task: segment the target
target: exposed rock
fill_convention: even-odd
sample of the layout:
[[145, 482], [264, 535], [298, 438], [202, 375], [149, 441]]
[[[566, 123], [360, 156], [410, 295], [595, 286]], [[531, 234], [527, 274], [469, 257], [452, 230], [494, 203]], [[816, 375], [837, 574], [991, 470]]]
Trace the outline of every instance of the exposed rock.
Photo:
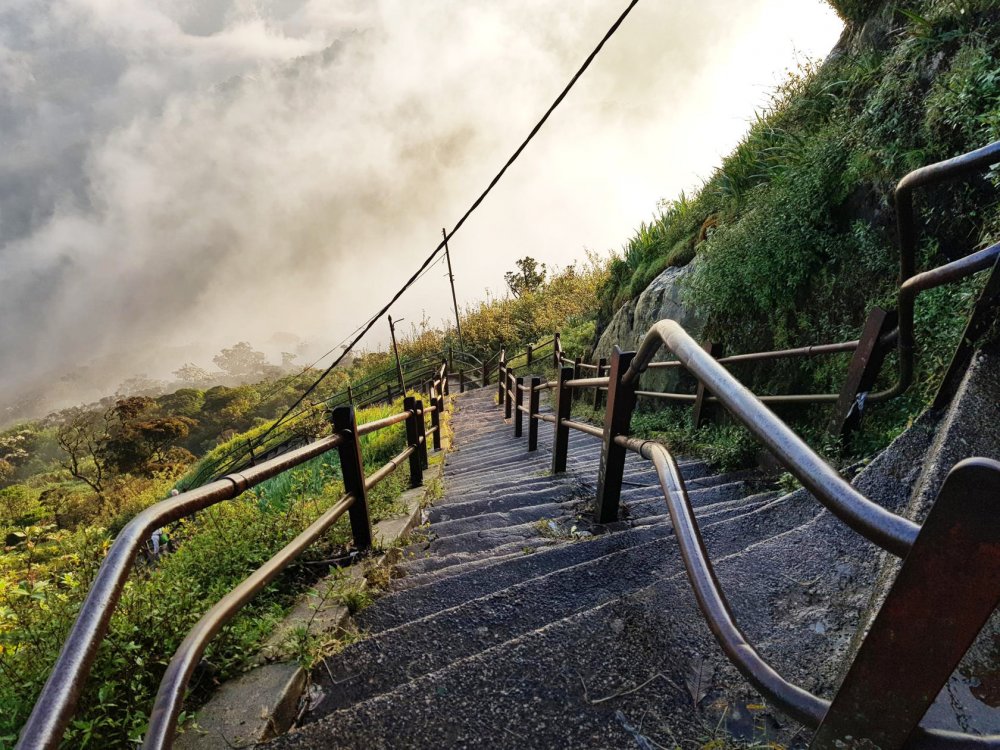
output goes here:
[[[610, 358], [613, 346], [617, 344], [626, 350], [635, 350], [653, 323], [666, 318], [677, 320], [694, 338], [699, 338], [705, 326], [705, 316], [682, 302], [682, 283], [695, 269], [698, 262], [697, 258], [684, 267], [670, 267], [657, 276], [636, 299], [627, 301], [615, 314], [596, 345], [595, 356]], [[647, 372], [643, 377], [643, 386], [650, 390], [676, 390], [680, 370], [667, 369]], [[669, 353], [664, 352], [657, 356], [656, 360], [670, 359]]]

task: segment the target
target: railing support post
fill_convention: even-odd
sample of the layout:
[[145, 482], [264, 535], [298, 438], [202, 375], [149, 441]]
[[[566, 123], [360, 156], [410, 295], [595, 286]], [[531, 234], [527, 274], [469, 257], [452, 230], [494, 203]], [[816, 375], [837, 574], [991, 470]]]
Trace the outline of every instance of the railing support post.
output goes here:
[[508, 369], [505, 376], [505, 382], [504, 386], [505, 390], [504, 413], [504, 419], [510, 419], [512, 415], [512, 404], [513, 396], [511, 384], [514, 380], [514, 374]]
[[357, 436], [356, 412], [352, 405], [334, 407], [331, 417], [334, 431], [345, 439], [337, 447], [345, 492], [353, 495], [355, 500], [348, 512], [355, 546], [359, 551], [369, 550], [372, 545], [372, 530], [367, 501], [363, 463], [360, 442]]
[[484, 362], [481, 366], [481, 387], [486, 388], [489, 383], [489, 371], [490, 367]]
[[391, 403], [393, 399], [392, 387], [391, 385], [387, 385], [386, 387], [387, 391], [387, 403]]
[[[600, 409], [602, 404], [602, 392], [600, 386], [594, 388], [593, 409], [596, 411]], [[598, 363], [597, 372], [597, 377], [602, 377], [605, 373], [607, 365], [607, 358], [600, 358]]]
[[533, 349], [531, 344], [528, 344], [526, 348], [526, 355], [527, 365], [531, 366], [533, 355]]
[[560, 357], [559, 359], [561, 344], [561, 333], [557, 330], [554, 334], [553, 349], [553, 368], [559, 368], [560, 364]]
[[[574, 360], [573, 373], [573, 378], [577, 379], [581, 377], [582, 367], [581, 369], [582, 357], [577, 356]], [[578, 400], [582, 393], [582, 389], [574, 389], [573, 396], [573, 400]]]
[[540, 393], [538, 389], [541, 383], [541, 378], [538, 376], [531, 376], [530, 382], [528, 424], [528, 452], [537, 451], [538, 427], [538, 418]]
[[410, 482], [412, 487], [422, 486], [422, 463], [420, 454], [419, 435], [417, 422], [418, 418], [416, 411], [416, 401], [414, 397], [406, 396], [404, 400], [404, 410], [411, 412], [405, 422], [406, 426], [407, 444], [415, 449], [409, 456]]
[[506, 379], [506, 370], [505, 353], [502, 348], [501, 351], [498, 363], [498, 374], [497, 378], [498, 388], [498, 406], [502, 407], [504, 403], [504, 390]]
[[348, 402], [349, 404], [353, 405], [354, 403], [353, 389], [349, 384], [347, 388]]
[[602, 451], [596, 498], [596, 519], [598, 523], [609, 523], [617, 521], [626, 454], [626, 449], [613, 442], [616, 436], [629, 434], [631, 417], [635, 406], [635, 385], [624, 385], [621, 380], [635, 356], [635, 352], [623, 352], [615, 345], [611, 359]]
[[852, 746], [859, 740], [870, 740], [871, 746], [891, 750], [904, 745], [1000, 601], [1000, 462], [975, 457], [958, 463], [950, 472], [838, 692], [809, 747], [818, 749]]
[[515, 393], [514, 422], [514, 437], [521, 437], [523, 429], [523, 413], [520, 408], [523, 406], [523, 391], [524, 377], [520, 376], [515, 379], [514, 395]]
[[[705, 404], [706, 390], [704, 384], [699, 380], [697, 386], [695, 399], [692, 412], [692, 424], [696, 430], [701, 427], [704, 421], [705, 413]], [[710, 341], [706, 341], [701, 347], [712, 357], [718, 358], [721, 354], [722, 348], [720, 344]]]
[[460, 393], [465, 393], [465, 376], [464, 369], [459, 369], [459, 377]]
[[433, 432], [432, 444], [434, 452], [441, 451], [441, 446], [440, 433], [441, 411], [440, 384], [436, 386], [432, 386], [430, 400], [434, 410], [431, 414], [431, 424]]
[[829, 431], [834, 437], [846, 439], [851, 433], [860, 427], [864, 410], [864, 395], [872, 390], [884, 360], [891, 347], [884, 345], [880, 342], [881, 338], [895, 328], [898, 316], [895, 312], [888, 312], [875, 306], [869, 314], [858, 344], [850, 363], [847, 376], [835, 406], [829, 427]]
[[417, 430], [419, 445], [419, 451], [422, 471], [429, 467], [427, 442], [426, 437], [426, 416], [423, 412], [423, 400], [415, 400], [416, 411], [422, 412], [417, 415]]
[[558, 388], [556, 394], [555, 414], [556, 420], [553, 440], [552, 473], [561, 473], [566, 471], [569, 434], [569, 428], [563, 425], [563, 421], [571, 419], [572, 389], [564, 384], [573, 377], [573, 368], [565, 367], [559, 370]]

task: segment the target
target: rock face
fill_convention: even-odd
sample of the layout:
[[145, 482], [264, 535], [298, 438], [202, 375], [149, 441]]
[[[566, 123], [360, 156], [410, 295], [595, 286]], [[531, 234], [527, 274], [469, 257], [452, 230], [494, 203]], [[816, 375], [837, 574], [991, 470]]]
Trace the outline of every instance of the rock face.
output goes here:
[[[655, 322], [667, 318], [676, 320], [694, 337], [699, 338], [705, 326], [705, 319], [698, 311], [684, 305], [681, 300], [682, 282], [693, 273], [698, 262], [697, 258], [686, 266], [668, 268], [658, 275], [638, 297], [623, 304], [602, 334], [595, 348], [595, 357], [605, 357], [609, 359], [613, 348], [616, 344], [626, 351], [636, 349], [649, 329]], [[680, 369], [648, 371], [643, 377], [643, 387], [650, 390], [671, 391], [677, 389]], [[655, 360], [671, 359], [667, 353], [661, 353]]]

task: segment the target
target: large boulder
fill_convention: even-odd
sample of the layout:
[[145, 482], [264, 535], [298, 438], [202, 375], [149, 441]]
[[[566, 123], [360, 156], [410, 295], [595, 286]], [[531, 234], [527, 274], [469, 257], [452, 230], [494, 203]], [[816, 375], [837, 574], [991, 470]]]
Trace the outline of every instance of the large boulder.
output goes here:
[[[658, 275], [636, 299], [627, 301], [618, 310], [600, 337], [595, 348], [595, 358], [604, 357], [610, 359], [613, 348], [616, 344], [627, 351], [636, 349], [652, 325], [657, 321], [668, 318], [677, 321], [696, 339], [700, 338], [705, 325], [705, 317], [696, 310], [682, 302], [682, 282], [694, 272], [698, 259], [685, 266], [668, 268]], [[682, 371], [678, 368], [649, 370], [642, 378], [643, 390], [670, 391], [676, 390]], [[674, 358], [664, 349], [656, 356], [656, 361]]]

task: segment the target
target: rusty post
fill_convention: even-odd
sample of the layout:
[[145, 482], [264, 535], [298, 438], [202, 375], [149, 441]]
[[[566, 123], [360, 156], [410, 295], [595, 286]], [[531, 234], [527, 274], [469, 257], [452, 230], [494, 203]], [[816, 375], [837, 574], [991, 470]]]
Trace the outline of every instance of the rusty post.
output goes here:
[[419, 449], [418, 452], [420, 456], [422, 470], [426, 470], [429, 467], [426, 434], [426, 416], [423, 412], [423, 400], [415, 400], [415, 406], [416, 410], [421, 413], [417, 415], [417, 429]]
[[361, 446], [357, 436], [356, 412], [352, 405], [334, 407], [331, 418], [334, 432], [341, 435], [344, 439], [337, 447], [340, 462], [344, 491], [354, 496], [354, 502], [348, 511], [355, 546], [360, 552], [369, 549], [372, 545], [372, 529], [368, 508]]
[[834, 437], [846, 439], [854, 431], [860, 427], [863, 416], [867, 393], [872, 390], [886, 355], [891, 350], [889, 346], [881, 343], [881, 339], [895, 328], [898, 316], [893, 312], [889, 312], [874, 306], [868, 317], [858, 344], [850, 363], [847, 376], [835, 406], [828, 430]]
[[860, 741], [887, 750], [904, 746], [1000, 601], [1000, 463], [980, 457], [959, 462], [950, 472], [890, 590], [810, 746], [817, 749], [854, 746]]
[[609, 523], [617, 521], [626, 454], [626, 449], [614, 442], [615, 437], [629, 434], [631, 417], [635, 406], [635, 384], [623, 384], [622, 379], [631, 364], [636, 352], [623, 352], [615, 345], [611, 359], [602, 451], [596, 498], [596, 519], [598, 523]]
[[[705, 404], [706, 390], [703, 382], [699, 380], [696, 391], [696, 397], [693, 405], [692, 416], [692, 424], [696, 430], [701, 427], [704, 422], [705, 412]], [[717, 359], [721, 354], [722, 349], [721, 345], [711, 341], [705, 341], [701, 347], [711, 356]]]
[[440, 435], [441, 409], [440, 385], [432, 386], [430, 398], [430, 403], [435, 409], [431, 414], [431, 425], [433, 432], [432, 442], [434, 451], [441, 451], [441, 445]]
[[556, 394], [555, 415], [556, 419], [554, 427], [552, 465], [552, 473], [565, 473], [567, 462], [569, 428], [563, 425], [563, 422], [570, 419], [572, 402], [572, 389], [564, 384], [573, 377], [573, 368], [564, 367], [559, 370], [558, 388]]
[[[596, 411], [600, 409], [602, 402], [602, 392], [600, 386], [594, 388], [593, 409]], [[607, 358], [600, 358], [597, 367], [597, 377], [602, 377], [605, 373], [607, 365]]]
[[554, 333], [553, 350], [553, 367], [557, 369], [560, 365], [560, 361], [561, 334], [558, 330]]
[[541, 383], [541, 378], [538, 376], [532, 376], [529, 382], [530, 383], [528, 423], [528, 452], [537, 451], [538, 427], [539, 422], [537, 415], [539, 412], [539, 403], [540, 393], [538, 389]]
[[515, 396], [514, 421], [514, 437], [521, 437], [523, 429], [523, 412], [520, 410], [523, 405], [523, 392], [524, 376], [518, 376], [515, 380], [514, 392]]
[[416, 398], [407, 395], [404, 399], [404, 410], [410, 412], [405, 422], [406, 426], [407, 444], [414, 449], [409, 458], [410, 479], [411, 487], [417, 487], [422, 485], [422, 463], [419, 450], [419, 435], [417, 423], [418, 418], [416, 414]]
[[[581, 377], [582, 367], [581, 369], [582, 357], [577, 356], [574, 360], [573, 373], [573, 378], [577, 379]], [[573, 400], [578, 400], [582, 394], [582, 389], [574, 389]]]
[[464, 369], [459, 369], [459, 377], [460, 393], [465, 393], [465, 376]]
[[528, 344], [526, 348], [526, 362], [529, 367], [532, 363], [533, 352], [533, 348], [531, 344]]

